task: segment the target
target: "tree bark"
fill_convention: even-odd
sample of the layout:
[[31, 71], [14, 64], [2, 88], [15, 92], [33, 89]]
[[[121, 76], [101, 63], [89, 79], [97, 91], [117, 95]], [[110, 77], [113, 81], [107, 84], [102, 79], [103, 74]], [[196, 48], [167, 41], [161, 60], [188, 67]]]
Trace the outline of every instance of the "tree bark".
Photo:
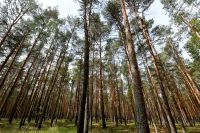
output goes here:
[[127, 51], [130, 64], [131, 72], [134, 85], [134, 90], [135, 104], [136, 120], [136, 124], [137, 132], [140, 133], [150, 133], [150, 129], [149, 129], [147, 117], [145, 105], [143, 93], [142, 88], [143, 90], [142, 85], [139, 69], [138, 67], [136, 55], [131, 33], [130, 28], [128, 17], [126, 13], [125, 2], [124, 0], [120, 0], [121, 6], [124, 22], [126, 37], [126, 39]]
[[2, 113], [2, 109], [4, 108], [8, 101], [8, 100], [12, 94], [17, 83], [17, 82], [21, 75], [24, 67], [26, 64], [32, 53], [34, 48], [35, 48], [36, 45], [39, 40], [40, 36], [43, 31], [44, 28], [42, 28], [42, 29], [39, 33], [32, 46], [28, 54], [21, 67], [20, 68], [20, 69], [14, 80], [9, 92], [8, 93], [8, 94], [5, 99], [4, 98], [1, 106], [0, 109], [0, 115]]
[[102, 61], [102, 50], [101, 41], [100, 43], [100, 104], [101, 110], [102, 124], [102, 128], [105, 129], [106, 127], [105, 117], [104, 104], [103, 89], [103, 78], [102, 71], [103, 67], [102, 69], [103, 66]]
[[84, 131], [84, 125], [85, 109], [86, 99], [87, 91], [89, 83], [89, 55], [90, 51], [89, 47], [90, 49], [89, 34], [88, 30], [87, 13], [87, 5], [88, 5], [86, 0], [84, 2], [84, 26], [85, 40], [84, 57], [84, 65], [83, 82], [83, 86], [82, 91], [80, 104], [80, 108], [78, 120], [77, 133], [83, 133]]

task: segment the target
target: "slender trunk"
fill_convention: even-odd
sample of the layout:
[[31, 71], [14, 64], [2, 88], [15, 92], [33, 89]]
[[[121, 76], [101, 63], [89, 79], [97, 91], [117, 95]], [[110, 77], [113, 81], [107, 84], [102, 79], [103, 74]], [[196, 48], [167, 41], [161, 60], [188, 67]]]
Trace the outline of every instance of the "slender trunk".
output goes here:
[[[39, 118], [39, 113], [42, 100], [42, 98], [45, 92], [46, 85], [48, 81], [49, 73], [50, 75], [52, 65], [53, 63], [53, 58], [50, 63], [47, 71], [46, 70], [45, 68], [43, 72], [44, 72], [44, 80], [43, 84], [44, 82], [43, 86], [38, 86], [39, 89], [40, 87], [41, 93], [40, 97], [39, 95], [38, 97], [39, 101], [38, 99], [38, 104], [37, 102], [35, 109], [36, 107], [36, 116], [35, 120], [36, 126], [37, 126]], [[54, 75], [56, 70], [56, 68], [54, 71]], [[45, 77], [45, 72], [47, 72], [46, 74], [46, 75]], [[48, 65], [48, 64], [49, 63], [45, 64]], [[44, 67], [47, 68], [47, 67], [48, 66]], [[42, 81], [41, 82], [42, 84]]]
[[90, 49], [89, 49], [90, 47], [88, 30], [87, 13], [87, 1], [85, 0], [84, 3], [84, 26], [85, 40], [84, 57], [84, 65], [83, 82], [83, 87], [81, 96], [81, 100], [79, 115], [78, 120], [77, 133], [83, 133], [84, 129], [84, 123], [85, 111], [86, 97], [89, 81], [89, 57]]
[[156, 105], [158, 105], [159, 112], [159, 116], [160, 114], [161, 116], [162, 121], [165, 126], [166, 133], [167, 132], [171, 133], [170, 132], [170, 128], [169, 123], [167, 119], [166, 113], [165, 113], [161, 104], [161, 101], [160, 101], [157, 88], [153, 80], [153, 78], [148, 65], [147, 60], [146, 54], [144, 54], [145, 56], [145, 66], [148, 79], [151, 85], [152, 89], [151, 88], [152, 92], [150, 92], [155, 94], [155, 99]]
[[[109, 65], [110, 73], [110, 87], [111, 91], [110, 89], [111, 97], [111, 106], [113, 113], [114, 120], [116, 124], [117, 127], [118, 125], [118, 116], [117, 111], [116, 96], [115, 85], [113, 84], [115, 84], [114, 80], [114, 76], [112, 64]], [[110, 59], [112, 59], [111, 57]]]
[[102, 50], [101, 41], [100, 43], [100, 102], [101, 110], [102, 124], [102, 128], [105, 129], [106, 127], [105, 117], [104, 104], [103, 89], [103, 78], [102, 71], [103, 67], [102, 69], [103, 66], [102, 61]]
[[155, 107], [157, 116], [158, 116], [161, 126], [162, 128], [162, 122], [159, 111], [158, 102], [156, 99], [156, 96], [154, 92], [154, 89], [157, 89], [153, 87], [155, 87], [152, 82], [151, 76], [150, 75], [150, 71], [148, 65], [146, 54], [144, 52], [145, 57], [145, 61], [144, 62], [144, 57], [142, 57], [144, 66], [146, 73], [148, 81], [150, 84], [150, 91], [149, 89], [152, 99], [153, 103]]
[[[34, 85], [33, 83], [33, 88], [29, 97], [27, 100], [27, 104], [26, 101], [23, 102], [21, 106], [22, 107], [24, 106], [25, 108], [23, 109], [20, 123], [19, 128], [21, 128], [24, 124], [28, 111], [32, 109], [31, 108], [33, 101], [33, 97], [34, 99], [36, 94], [37, 94], [40, 84], [41, 85], [43, 78], [43, 74], [44, 76], [45, 68], [42, 73], [42, 70], [41, 72], [42, 68], [41, 67], [41, 70], [40, 70], [38, 75], [36, 79]], [[38, 86], [35, 85], [39, 84], [38, 85]]]
[[45, 115], [48, 105], [50, 98], [52, 90], [53, 91], [55, 84], [57, 80], [57, 76], [63, 62], [65, 54], [62, 55], [62, 52], [61, 52], [59, 57], [58, 60], [61, 59], [59, 65], [58, 66], [57, 73], [56, 71], [55, 75], [53, 75], [52, 85], [48, 90], [44, 100], [44, 105], [42, 106], [44, 106], [42, 111], [41, 118], [39, 122], [38, 129], [41, 129], [43, 120], [45, 116]]
[[125, 125], [127, 125], [126, 112], [125, 111], [127, 102], [126, 102], [124, 94], [124, 84], [122, 78], [121, 80], [121, 97], [122, 101], [121, 99], [122, 103], [122, 110], [123, 114], [122, 118], [124, 121]]
[[11, 51], [6, 57], [6, 58], [3, 62], [0, 67], [0, 73], [4, 67], [5, 66], [7, 62], [13, 54], [14, 52], [15, 54], [14, 55], [18, 54], [17, 53], [17, 50], [18, 52], [25, 39], [27, 35], [28, 34], [24, 34], [22, 38], [23, 39], [21, 39], [16, 43], [14, 47]]
[[87, 96], [85, 109], [85, 113], [84, 126], [84, 133], [88, 133], [89, 127], [89, 91], [87, 91]]
[[194, 102], [195, 105], [198, 109], [199, 111], [199, 104], [200, 106], [199, 100], [197, 94], [193, 92], [191, 88], [192, 88], [191, 84], [190, 83], [185, 75], [180, 67], [181, 66], [176, 65], [176, 66], [178, 70], [178, 71], [183, 79], [185, 83], [187, 89], [189, 93], [190, 97]]
[[175, 106], [175, 108], [177, 111], [179, 117], [177, 117], [181, 120], [180, 121], [182, 127], [183, 133], [186, 133], [186, 128], [183, 121], [183, 117], [181, 116], [181, 112], [176, 100], [175, 99], [174, 95], [172, 94], [171, 93], [172, 100]]
[[51, 128], [53, 126], [53, 122], [55, 118], [56, 113], [58, 105], [59, 105], [59, 101], [61, 96], [62, 90], [63, 85], [62, 84], [64, 80], [65, 76], [64, 75], [61, 79], [58, 91], [58, 94], [57, 99], [55, 103], [55, 108], [54, 106], [53, 112], [51, 116]]
[[11, 123], [15, 114], [17, 106], [19, 102], [21, 97], [24, 93], [25, 85], [30, 74], [32, 68], [36, 61], [38, 56], [36, 57], [35, 57], [32, 63], [27, 72], [22, 85], [20, 89], [19, 93], [15, 100], [13, 107], [11, 111], [11, 113], [9, 117], [9, 123]]
[[[187, 68], [183, 60], [182, 60], [174, 46], [173, 46], [171, 42], [170, 43], [172, 48], [175, 54], [175, 55], [174, 57], [177, 64], [177, 65], [181, 64], [179, 65], [184, 69], [179, 69], [183, 72], [181, 73], [185, 73], [183, 75], [190, 86], [192, 91], [193, 91], [193, 93], [198, 101], [199, 105], [200, 103], [200, 89], [199, 89], [197, 84], [191, 76], [190, 73]], [[177, 66], [178, 67], [179, 67], [178, 69], [181, 67]]]
[[72, 80], [71, 88], [70, 92], [69, 105], [67, 115], [68, 120], [72, 115], [73, 111], [72, 102], [73, 94], [74, 84], [74, 80]]
[[79, 106], [80, 102], [80, 96], [81, 82], [82, 78], [81, 80], [82, 70], [82, 57], [81, 60], [79, 62], [79, 74], [77, 83], [76, 94], [75, 100], [76, 102], [75, 107], [76, 105], [76, 112], [75, 121], [75, 125], [77, 125], [79, 110], [80, 110]]
[[43, 30], [43, 28], [39, 33], [32, 46], [28, 54], [21, 67], [20, 68], [20, 69], [13, 82], [13, 85], [11, 87], [9, 92], [8, 93], [8, 94], [2, 103], [1, 107], [0, 108], [0, 115], [2, 113], [2, 109], [4, 108], [8, 101], [8, 100], [11, 96], [13, 92], [15, 87], [16, 87], [17, 83], [17, 82], [19, 79], [23, 71], [24, 67], [29, 59], [33, 51], [33, 50], [35, 47], [38, 41]]
[[6, 40], [8, 36], [9, 38], [9, 35], [14, 25], [18, 23], [18, 22], [28, 11], [28, 9], [23, 12], [22, 8], [21, 10], [16, 17], [12, 22], [9, 27], [5, 34], [4, 35], [1, 41], [0, 42], [0, 49]]
[[20, 49], [22, 45], [25, 40], [25, 35], [20, 42], [19, 47], [17, 47], [16, 51], [13, 58], [12, 59], [11, 63], [9, 64], [11, 65], [9, 65], [7, 70], [3, 76], [2, 80], [1, 78], [0, 86], [0, 90], [1, 90], [4, 84], [4, 82], [5, 82], [12, 67], [15, 61], [15, 59], [16, 59]]
[[0, 42], [0, 49], [4, 43], [9, 35], [9, 34], [11, 30], [14, 25], [14, 23], [10, 25], [10, 26], [4, 35], [1, 41]]
[[155, 133], [158, 133], [158, 129], [157, 128], [155, 119], [156, 117], [155, 118], [155, 113], [153, 113], [154, 111], [153, 107], [149, 98], [147, 97], [149, 97], [147, 93], [146, 92], [145, 98], [146, 96], [146, 104], [148, 109], [149, 107], [149, 115], [151, 116], [149, 116], [152, 121], [155, 131]]
[[186, 19], [183, 15], [180, 15], [183, 22], [189, 27], [192, 32], [196, 34], [196, 35], [200, 40], [200, 35], [198, 30]]
[[92, 132], [92, 128], [93, 114], [93, 96], [94, 90], [93, 92], [94, 88], [94, 62], [95, 64], [94, 59], [94, 49], [93, 51], [92, 64], [92, 69], [91, 82], [91, 88], [90, 95], [91, 93], [90, 98], [90, 129]]
[[119, 117], [118, 118], [120, 123], [122, 124], [122, 119], [121, 106], [121, 99], [118, 85], [116, 89], [117, 95], [117, 99], [116, 103], [118, 100], [118, 104], [117, 108], [118, 106], [118, 111]]

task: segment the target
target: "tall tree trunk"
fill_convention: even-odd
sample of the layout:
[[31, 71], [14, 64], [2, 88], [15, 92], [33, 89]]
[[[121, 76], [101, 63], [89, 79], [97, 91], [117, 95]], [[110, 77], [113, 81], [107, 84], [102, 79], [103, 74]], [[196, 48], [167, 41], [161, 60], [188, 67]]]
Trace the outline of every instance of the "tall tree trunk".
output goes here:
[[145, 70], [147, 79], [150, 84], [150, 91], [149, 89], [152, 99], [153, 103], [155, 107], [157, 116], [158, 116], [161, 126], [162, 128], [162, 121], [160, 115], [161, 115], [159, 111], [158, 101], [156, 100], [156, 96], [154, 92], [155, 88], [156, 89], [153, 83], [152, 84], [153, 80], [152, 82], [153, 79], [151, 79], [150, 72], [147, 60], [146, 53], [143, 53], [145, 57], [145, 60], [143, 56], [142, 57]]
[[15, 114], [17, 106], [20, 100], [20, 99], [24, 92], [25, 86], [25, 85], [30, 74], [32, 68], [38, 58], [37, 59], [38, 56], [34, 58], [31, 65], [28, 70], [25, 77], [21, 87], [19, 93], [16, 98], [12, 109], [11, 112], [10, 116], [9, 117], [9, 123], [11, 123]]
[[83, 8], [84, 6], [84, 26], [85, 40], [84, 57], [84, 65], [83, 82], [83, 86], [81, 95], [80, 108], [78, 120], [77, 133], [83, 133], [84, 131], [84, 123], [85, 111], [86, 97], [89, 81], [89, 60], [90, 46], [88, 30], [87, 14], [88, 10], [87, 12], [87, 6], [88, 4], [86, 0], [84, 2]]
[[60, 58], [60, 63], [59, 64], [56, 72], [54, 76], [53, 74], [52, 80], [52, 84], [48, 90], [44, 100], [43, 110], [42, 111], [41, 118], [39, 122], [38, 129], [41, 129], [43, 120], [45, 116], [48, 105], [52, 91], [53, 91], [55, 84], [57, 80], [57, 76], [62, 64], [64, 59], [65, 53], [62, 53], [62, 50], [59, 56], [58, 61], [58, 63]]
[[9, 59], [13, 54], [14, 52], [14, 56], [18, 54], [17, 53], [21, 47], [24, 41], [27, 36], [27, 34], [24, 34], [22, 38], [23, 39], [21, 39], [16, 43], [14, 47], [6, 57], [2, 64], [1, 63], [0, 69], [0, 73], [4, 67]]
[[53, 126], [53, 122], [56, 116], [56, 113], [58, 109], [57, 110], [59, 103], [59, 102], [61, 95], [62, 91], [63, 83], [65, 76], [65, 75], [61, 77], [60, 83], [58, 91], [58, 95], [55, 103], [55, 108], [54, 106], [53, 112], [51, 116], [51, 128]]
[[84, 133], [88, 133], [89, 127], [89, 91], [87, 90], [86, 104], [85, 109], [85, 113], [84, 126]]
[[124, 22], [126, 37], [126, 41], [128, 57], [130, 64], [131, 72], [134, 85], [134, 90], [135, 104], [136, 120], [136, 124], [137, 132], [140, 133], [149, 133], [150, 131], [148, 124], [147, 116], [146, 111], [144, 99], [142, 88], [142, 84], [139, 70], [138, 66], [137, 61], [135, 50], [132, 38], [132, 34], [131, 34], [129, 22], [128, 17], [126, 13], [125, 2], [124, 0], [120, 0], [122, 11]]
[[[182, 71], [183, 74], [181, 75], [185, 77], [184, 80], [186, 80], [190, 86], [192, 91], [198, 102], [200, 105], [200, 89], [199, 89], [197, 84], [191, 76], [190, 73], [187, 68], [184, 62], [179, 55], [178, 52], [171, 42], [169, 42], [175, 54], [174, 57], [177, 64], [178, 65], [180, 64], [181, 67], [177, 66], [178, 68], [181, 72]], [[181, 69], [179, 69], [179, 68], [183, 68]]]
[[90, 98], [90, 129], [92, 132], [92, 128], [93, 116], [93, 102], [94, 98], [93, 100], [94, 96], [93, 97], [94, 89], [94, 62], [95, 64], [94, 59], [94, 51], [93, 49], [92, 60], [92, 70], [91, 79], [91, 83]]
[[[115, 85], [113, 84], [115, 84], [114, 80], [114, 76], [113, 67], [112, 68], [113, 64], [111, 64], [109, 65], [110, 73], [110, 86], [111, 100], [111, 108], [113, 112], [114, 121], [115, 121], [117, 127], [118, 125], [118, 116], [117, 111], [116, 96]], [[110, 57], [110, 61], [112, 59], [111, 55]]]
[[[11, 62], [8, 67], [8, 68], [3, 76], [2, 80], [1, 78], [0, 86], [0, 90], [1, 90], [3, 86], [5, 81], [6, 81], [8, 75], [15, 61], [15, 59], [16, 59], [22, 45], [25, 40], [25, 35], [20, 42], [19, 47], [18, 46], [14, 54]], [[1, 67], [3, 68], [3, 63]]]
[[[41, 70], [39, 72], [34, 84], [33, 83], [33, 87], [30, 95], [28, 99], [27, 98], [27, 103], [25, 100], [22, 104], [21, 107], [25, 106], [23, 107], [25, 107], [22, 111], [21, 119], [19, 127], [20, 128], [23, 126], [27, 115], [29, 111], [33, 105], [32, 104], [36, 94], [37, 94], [39, 88], [40, 88], [39, 86], [41, 86], [43, 79], [44, 81], [43, 76], [46, 71], [46, 66], [45, 68], [42, 72], [42, 67]], [[38, 83], [38, 86], [35, 86], [37, 85]]]
[[104, 104], [103, 89], [103, 78], [102, 71], [103, 67], [102, 60], [102, 50], [101, 41], [100, 43], [100, 104], [101, 110], [102, 124], [102, 128], [105, 129], [106, 127], [105, 117]]
[[145, 57], [145, 65], [147, 76], [152, 88], [153, 89], [149, 90], [153, 92], [150, 92], [155, 94], [155, 99], [154, 99], [156, 103], [157, 106], [158, 104], [159, 113], [161, 116], [162, 121], [165, 126], [166, 132], [169, 132], [170, 133], [170, 128], [169, 123], [167, 119], [166, 113], [164, 112], [162, 111], [164, 111], [162, 106], [161, 104], [161, 100], [160, 102], [158, 91], [152, 77], [152, 75], [149, 68], [147, 61], [147, 58], [145, 54], [144, 53]]
[[81, 86], [81, 82], [82, 78], [81, 80], [82, 76], [81, 77], [82, 73], [82, 65], [83, 67], [82, 62], [82, 57], [81, 60], [79, 62], [79, 74], [77, 82], [76, 94], [75, 101], [76, 102], [75, 105], [76, 110], [75, 121], [75, 125], [77, 125], [79, 111], [80, 109], [79, 105], [80, 103], [80, 96]]
[[14, 80], [9, 92], [8, 93], [8, 94], [5, 99], [4, 98], [1, 106], [0, 109], [0, 115], [2, 113], [2, 109], [4, 108], [8, 101], [8, 100], [11, 96], [13, 92], [15, 87], [16, 87], [18, 79], [19, 79], [22, 73], [23, 69], [26, 64], [32, 53], [34, 48], [35, 48], [36, 45], [39, 40], [40, 36], [43, 31], [44, 28], [42, 28], [42, 29], [39, 33], [32, 46], [28, 54], [19, 70], [19, 71]]

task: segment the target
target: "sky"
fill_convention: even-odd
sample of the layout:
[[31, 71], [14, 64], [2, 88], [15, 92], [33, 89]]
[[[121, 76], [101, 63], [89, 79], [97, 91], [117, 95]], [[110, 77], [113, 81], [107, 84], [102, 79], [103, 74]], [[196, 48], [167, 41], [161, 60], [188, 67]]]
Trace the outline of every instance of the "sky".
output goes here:
[[170, 19], [169, 18], [167, 13], [163, 8], [163, 6], [160, 2], [160, 0], [155, 0], [154, 3], [153, 3], [148, 11], [145, 15], [147, 19], [151, 19], [153, 18], [156, 25], [165, 25], [169, 24]]
[[78, 9], [79, 9], [79, 5], [77, 1], [76, 3], [75, 0], [36, 0], [41, 4], [42, 4], [44, 8], [48, 7], [48, 6], [52, 7], [56, 7], [57, 6], [60, 13], [60, 17], [67, 17], [69, 15], [77, 15], [79, 14]]
[[[42, 4], [44, 8], [48, 7], [49, 6], [53, 7], [57, 6], [60, 13], [60, 17], [67, 17], [69, 15], [78, 15], [79, 13], [78, 8], [79, 10], [79, 6], [77, 1], [76, 3], [75, 0], [37, 0], [38, 2]], [[151, 6], [148, 12], [146, 12], [146, 18], [149, 19], [153, 18], [155, 22], [155, 25], [161, 24], [159, 25], [165, 25], [169, 24], [169, 18], [168, 16], [162, 7], [163, 7], [159, 0], [155, 0], [153, 4]]]

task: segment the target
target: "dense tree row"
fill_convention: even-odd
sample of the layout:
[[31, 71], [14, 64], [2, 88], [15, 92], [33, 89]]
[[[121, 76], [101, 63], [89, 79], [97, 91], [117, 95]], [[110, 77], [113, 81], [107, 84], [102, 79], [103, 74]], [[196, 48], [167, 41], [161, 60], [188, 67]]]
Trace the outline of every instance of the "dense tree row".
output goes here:
[[[5, 0], [0, 5], [0, 100], [0, 118], [7, 118], [11, 124], [15, 118], [20, 119], [20, 128], [27, 123], [33, 121], [40, 130], [43, 122], [49, 119], [51, 120], [51, 126], [59, 119], [65, 119], [76, 122], [78, 133], [87, 132], [92, 129], [92, 122], [101, 122], [102, 128], [106, 128], [106, 121], [113, 121], [117, 126], [122, 123], [126, 124], [134, 120], [138, 133], [146, 133], [150, 132], [149, 124], [154, 127], [155, 132], [161, 129], [165, 132], [173, 133], [177, 133], [176, 124], [179, 123], [185, 133], [188, 126], [195, 126], [195, 122], [200, 121], [200, 71], [199, 67], [200, 61], [200, 39], [199, 0], [160, 0], [171, 19], [171, 25], [178, 27], [176, 29], [164, 25], [153, 26], [154, 21], [145, 19], [146, 13], [155, 0], [109, 0], [105, 2], [96, 0], [79, 0], [81, 16], [75, 17], [70, 16], [64, 19], [60, 18], [58, 10], [54, 8], [42, 9], [34, 0]], [[190, 56], [190, 60], [186, 60], [182, 51], [188, 52]]]

